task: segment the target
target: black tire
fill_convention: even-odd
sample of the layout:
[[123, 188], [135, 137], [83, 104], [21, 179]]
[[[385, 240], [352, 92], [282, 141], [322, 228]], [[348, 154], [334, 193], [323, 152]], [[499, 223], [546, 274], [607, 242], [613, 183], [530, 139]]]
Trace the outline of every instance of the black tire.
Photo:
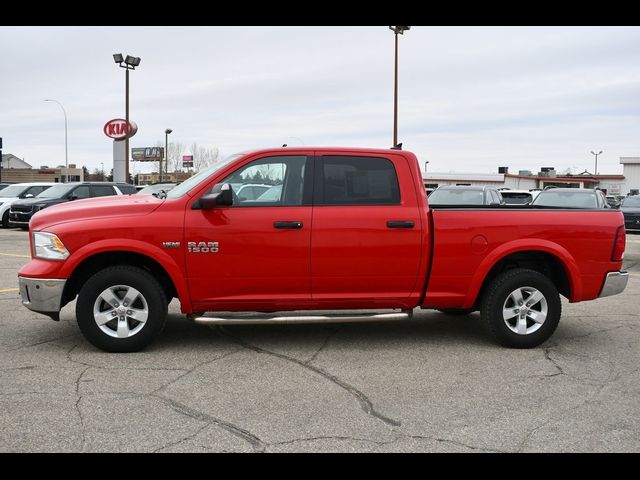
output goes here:
[[2, 215], [1, 226], [4, 228], [8, 228], [9, 226], [9, 210], [8, 210]]
[[[118, 265], [100, 270], [86, 281], [79, 292], [76, 307], [76, 316], [79, 327], [86, 339], [96, 347], [108, 352], [133, 352], [140, 351], [148, 345], [160, 334], [166, 322], [167, 314], [167, 302], [165, 293], [159, 282], [147, 271], [137, 267]], [[127, 315], [123, 316], [126, 328], [134, 332], [128, 338], [118, 338], [111, 336], [99, 327], [94, 317], [94, 307], [102, 293], [108, 289], [120, 285], [133, 288], [141, 294], [129, 308], [141, 308], [146, 310], [148, 315], [145, 322], [137, 322]], [[105, 330], [116, 332], [119, 324], [116, 316], [113, 321], [103, 326]], [[114, 293], [120, 300], [124, 294], [124, 289], [115, 289]], [[108, 311], [113, 308], [106, 303], [101, 301], [102, 308]], [[120, 309], [125, 306], [119, 305]]]
[[[561, 301], [556, 287], [550, 279], [537, 271], [521, 268], [517, 268], [503, 273], [496, 277], [487, 288], [482, 298], [481, 318], [483, 323], [489, 332], [497, 342], [504, 346], [512, 348], [532, 348], [541, 344], [551, 337], [558, 325], [561, 314]], [[518, 307], [510, 295], [521, 287], [527, 295], [527, 289], [535, 289], [541, 293], [546, 303], [546, 307], [541, 303], [530, 305], [532, 311], [536, 314], [538, 310], [546, 309], [546, 318], [542, 324], [538, 325], [526, 316], [524, 322], [526, 322], [527, 330], [532, 329], [532, 333], [520, 334], [511, 329], [503, 317], [503, 308]], [[518, 315], [510, 320], [515, 324], [511, 327], [517, 329]]]
[[465, 316], [470, 314], [476, 311], [475, 309], [438, 309], [436, 310], [444, 314], [452, 316]]

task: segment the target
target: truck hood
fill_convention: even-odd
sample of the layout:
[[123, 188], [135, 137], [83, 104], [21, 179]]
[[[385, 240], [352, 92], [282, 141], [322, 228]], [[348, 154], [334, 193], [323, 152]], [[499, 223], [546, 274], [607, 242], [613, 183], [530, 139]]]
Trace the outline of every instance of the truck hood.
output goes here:
[[[35, 230], [41, 230], [56, 224], [68, 222], [99, 218], [147, 215], [157, 208], [165, 201], [151, 195], [145, 195], [138, 197], [134, 195], [119, 195], [70, 201], [49, 207], [34, 214], [30, 221], [30, 229]], [[39, 202], [30, 202], [36, 206]]]

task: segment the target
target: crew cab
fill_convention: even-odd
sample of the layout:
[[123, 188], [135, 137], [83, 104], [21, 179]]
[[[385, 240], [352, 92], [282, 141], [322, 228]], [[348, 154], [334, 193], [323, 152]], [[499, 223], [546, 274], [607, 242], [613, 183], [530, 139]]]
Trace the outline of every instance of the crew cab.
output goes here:
[[[76, 298], [75, 313], [80, 330], [93, 345], [107, 351], [126, 352], [143, 349], [161, 332], [166, 320], [168, 303], [176, 296], [187, 319], [202, 324], [232, 324], [377, 321], [401, 321], [410, 319], [415, 308], [435, 309], [451, 314], [477, 310], [490, 335], [501, 345], [519, 348], [535, 347], [551, 337], [561, 317], [560, 294], [576, 303], [623, 292], [629, 275], [621, 270], [625, 245], [625, 231], [621, 212], [608, 209], [552, 209], [527, 206], [429, 206], [416, 155], [403, 150], [298, 147], [253, 151], [231, 156], [178, 185], [161, 198], [135, 195], [81, 200], [35, 213], [30, 224], [32, 259], [18, 272], [20, 292], [24, 306], [57, 320], [62, 307]], [[266, 198], [242, 199], [235, 194], [234, 185], [266, 181], [274, 187]]]

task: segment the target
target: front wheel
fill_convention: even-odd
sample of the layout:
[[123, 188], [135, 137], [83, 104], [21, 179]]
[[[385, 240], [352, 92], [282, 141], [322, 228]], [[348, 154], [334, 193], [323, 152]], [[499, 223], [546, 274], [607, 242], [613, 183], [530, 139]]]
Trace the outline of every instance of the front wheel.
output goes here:
[[534, 270], [519, 268], [504, 272], [495, 278], [486, 290], [482, 301], [481, 318], [491, 335], [502, 345], [513, 348], [530, 348], [538, 346], [551, 337], [558, 325], [561, 314], [561, 302], [557, 289], [552, 281], [544, 275]]
[[76, 305], [76, 316], [80, 330], [90, 343], [104, 351], [113, 352], [134, 352], [142, 349], [152, 342], [163, 329], [167, 315], [167, 302], [165, 293], [159, 282], [147, 271], [137, 267], [120, 265], [107, 268], [96, 273], [81, 287]]

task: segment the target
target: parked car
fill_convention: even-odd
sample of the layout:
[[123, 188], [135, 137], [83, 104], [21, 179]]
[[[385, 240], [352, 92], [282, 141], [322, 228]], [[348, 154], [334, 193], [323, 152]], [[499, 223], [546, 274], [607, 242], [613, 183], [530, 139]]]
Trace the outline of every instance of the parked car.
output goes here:
[[256, 200], [261, 195], [272, 187], [272, 185], [260, 184], [241, 184], [238, 188], [234, 190], [239, 199], [244, 200]]
[[51, 182], [34, 182], [32, 183], [24, 183], [14, 184], [0, 190], [0, 225], [5, 228], [9, 226], [9, 217], [11, 205], [20, 200], [33, 198], [44, 191], [51, 187], [59, 184]]
[[504, 189], [499, 191], [502, 197], [507, 205], [524, 205], [531, 204], [540, 192], [538, 191], [521, 190], [509, 189]]
[[478, 186], [440, 186], [428, 196], [430, 205], [503, 205], [505, 202], [500, 192], [496, 187]]
[[635, 195], [624, 198], [620, 206], [620, 210], [622, 211], [624, 217], [626, 232], [640, 232], [640, 195]]
[[532, 205], [543, 207], [596, 209], [611, 208], [607, 202], [604, 195], [601, 190], [595, 189], [567, 188], [554, 188], [546, 189], [539, 193], [532, 203]]
[[618, 196], [612, 195], [606, 195], [605, 198], [608, 205], [612, 208], [619, 208], [621, 202], [618, 198]]
[[108, 182], [73, 182], [69, 183], [60, 183], [41, 192], [33, 198], [17, 201], [12, 204], [9, 211], [9, 226], [17, 226], [26, 229], [32, 216], [37, 212], [51, 206], [75, 200], [114, 195], [128, 195], [136, 192], [135, 187], [129, 184]]
[[0, 191], [7, 187], [11, 185], [12, 184], [4, 183], [0, 183]]
[[158, 183], [150, 185], [144, 187], [137, 192], [138, 195], [145, 195], [149, 194], [153, 195], [158, 194], [164, 190], [165, 193], [169, 191], [177, 185], [176, 183]]
[[[168, 192], [166, 198], [103, 198], [75, 202], [67, 208], [54, 207], [36, 214], [31, 221], [32, 260], [21, 267], [17, 277], [23, 306], [58, 320], [60, 309], [77, 298], [74, 311], [80, 331], [90, 343], [106, 351], [125, 352], [141, 350], [159, 336], [166, 322], [169, 300], [179, 297], [181, 312], [191, 321], [205, 325], [233, 325], [375, 321], [409, 321], [415, 308], [451, 311], [478, 310], [489, 334], [500, 344], [517, 348], [532, 348], [546, 341], [554, 333], [561, 316], [561, 294], [573, 303], [618, 294], [625, 289], [629, 275], [622, 270], [625, 240], [622, 212], [612, 209], [603, 212], [558, 210], [531, 207], [521, 213], [505, 208], [488, 209], [481, 204], [451, 208], [430, 205], [421, 180], [420, 164], [413, 153], [399, 150], [295, 147], [246, 152], [206, 168]], [[250, 178], [251, 169], [272, 171], [271, 180], [283, 185], [280, 196], [247, 209], [233, 191], [232, 178]], [[378, 312], [353, 314], [354, 309]]]

